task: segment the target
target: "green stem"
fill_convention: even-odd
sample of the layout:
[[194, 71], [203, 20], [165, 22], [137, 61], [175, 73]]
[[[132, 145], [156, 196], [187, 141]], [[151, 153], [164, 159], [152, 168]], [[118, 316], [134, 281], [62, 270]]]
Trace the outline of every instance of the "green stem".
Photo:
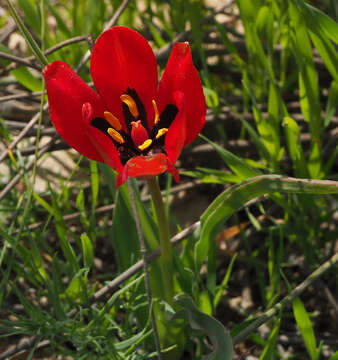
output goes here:
[[159, 261], [163, 283], [163, 287], [165, 299], [171, 305], [173, 301], [174, 292], [173, 285], [173, 251], [172, 246], [170, 240], [170, 233], [168, 220], [165, 212], [165, 208], [157, 179], [155, 178], [148, 179], [147, 182], [149, 189], [151, 197], [153, 201], [157, 219], [158, 226], [161, 250], [161, 258], [160, 256]]
[[42, 51], [39, 47], [19, 16], [15, 8], [12, 4], [10, 0], [7, 0], [7, 3], [12, 16], [22, 34], [31, 50], [42, 67], [48, 65], [48, 60]]

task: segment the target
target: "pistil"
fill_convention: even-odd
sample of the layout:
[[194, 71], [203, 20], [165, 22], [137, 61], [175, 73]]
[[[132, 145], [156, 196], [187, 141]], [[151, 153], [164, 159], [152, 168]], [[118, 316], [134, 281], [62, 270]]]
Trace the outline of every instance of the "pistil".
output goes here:
[[149, 139], [148, 133], [142, 124], [140, 120], [131, 122], [132, 127], [131, 132], [131, 136], [134, 143], [136, 147], [138, 147], [142, 145], [145, 141]]

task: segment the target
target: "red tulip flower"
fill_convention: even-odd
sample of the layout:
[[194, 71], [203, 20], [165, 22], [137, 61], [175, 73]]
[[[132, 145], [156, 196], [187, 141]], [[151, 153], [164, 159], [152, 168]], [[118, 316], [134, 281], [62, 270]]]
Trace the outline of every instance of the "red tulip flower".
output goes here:
[[128, 177], [153, 177], [168, 170], [179, 182], [179, 174], [174, 165], [183, 148], [195, 139], [205, 123], [206, 106], [201, 83], [197, 71], [192, 61], [189, 43], [179, 43], [175, 44], [159, 85], [156, 59], [148, 42], [138, 33], [128, 28], [116, 26], [104, 32], [97, 40], [92, 53], [90, 70], [97, 93], [92, 89], [64, 62], [56, 61], [46, 66], [43, 71], [49, 103], [51, 119], [56, 129], [68, 144], [89, 159], [104, 162], [118, 172], [117, 187], [124, 183]]

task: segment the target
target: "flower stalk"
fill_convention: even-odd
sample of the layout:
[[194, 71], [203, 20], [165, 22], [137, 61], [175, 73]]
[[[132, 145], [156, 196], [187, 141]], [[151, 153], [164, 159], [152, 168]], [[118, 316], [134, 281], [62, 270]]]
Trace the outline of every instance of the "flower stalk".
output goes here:
[[160, 341], [153, 309], [152, 304], [152, 295], [150, 285], [148, 267], [147, 256], [147, 252], [144, 238], [143, 234], [139, 215], [135, 198], [135, 194], [130, 179], [128, 179], [128, 187], [131, 200], [137, 230], [140, 246], [140, 250], [142, 257], [143, 263], [143, 267], [145, 278], [145, 286], [147, 294], [147, 298], [154, 337], [155, 343], [157, 350], [159, 360], [162, 360], [162, 355]]
[[163, 283], [163, 288], [165, 300], [172, 305], [173, 301], [174, 292], [173, 281], [173, 252], [172, 245], [170, 241], [170, 232], [168, 220], [165, 211], [163, 200], [158, 182], [156, 177], [152, 177], [147, 180], [147, 183], [154, 206], [156, 213], [157, 222], [158, 226], [160, 243], [161, 249], [161, 256], [159, 261]]

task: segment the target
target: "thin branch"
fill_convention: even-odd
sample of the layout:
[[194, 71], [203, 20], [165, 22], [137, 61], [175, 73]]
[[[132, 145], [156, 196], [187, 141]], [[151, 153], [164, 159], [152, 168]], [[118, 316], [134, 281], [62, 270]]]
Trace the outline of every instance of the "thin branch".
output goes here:
[[83, 41], [87, 41], [90, 37], [92, 35], [81, 35], [83, 36], [78, 36], [68, 39], [57, 44], [50, 48], [49, 48], [45, 51], [45, 55], [48, 55], [66, 46], [70, 45], [74, 43], [82, 42]]
[[313, 283], [323, 275], [327, 271], [333, 267], [338, 261], [338, 252], [325, 262], [318, 268], [313, 272], [300, 284], [295, 288], [286, 296], [279, 302], [270, 309], [258, 317], [252, 323], [239, 333], [233, 338], [233, 343], [236, 344], [240, 342], [246, 338], [250, 333], [258, 329], [261, 325], [265, 323], [274, 316], [284, 307], [289, 304]]
[[[18, 172], [11, 180], [0, 193], [0, 202], [7, 194], [20, 180], [22, 176], [26, 173], [33, 167], [35, 160], [35, 158], [32, 158], [24, 169]], [[39, 151], [37, 155], [37, 158], [40, 158], [44, 153], [48, 152], [54, 142], [55, 138], [54, 136], [50, 141], [50, 142], [43, 146]]]
[[[38, 121], [40, 116], [40, 112], [37, 112], [32, 118], [29, 122], [17, 137], [3, 152], [0, 156], [0, 164], [8, 155], [8, 151], [12, 151], [16, 146], [26, 135], [29, 131]], [[48, 109], [48, 103], [46, 103], [43, 108], [43, 112], [44, 111]]]
[[14, 100], [22, 99], [27, 98], [35, 97], [43, 95], [41, 91], [37, 91], [39, 92], [24, 93], [8, 95], [1, 97], [0, 98], [0, 103], [3, 102]]
[[27, 60], [23, 58], [12, 55], [5, 52], [0, 51], [0, 57], [14, 62], [19, 64], [24, 65], [28, 67], [33, 68], [39, 71], [41, 71], [41, 67], [38, 65]]
[[[171, 190], [171, 195], [183, 191], [188, 190], [192, 188], [197, 185], [201, 185], [203, 183], [200, 181], [192, 181], [190, 182], [181, 184], [174, 186]], [[95, 210], [95, 214], [99, 214], [103, 213], [108, 212], [114, 209], [115, 205], [116, 204], [111, 204], [99, 207]], [[62, 217], [63, 221], [70, 221], [78, 218], [82, 215], [81, 214], [80, 212], [74, 212], [74, 213], [66, 215]], [[27, 229], [31, 231], [36, 229], [44, 225], [46, 221], [41, 221], [29, 225]], [[150, 200], [150, 195], [148, 194], [141, 198], [142, 201], [145, 202]], [[166, 194], [166, 190], [162, 190], [162, 195], [165, 196]], [[18, 232], [14, 231], [13, 234], [17, 233]]]
[[[91, 35], [84, 35], [82, 36], [78, 36], [65, 40], [48, 49], [43, 54], [48, 55], [64, 47], [72, 44], [75, 43], [88, 40], [89, 36]], [[5, 68], [0, 70], [0, 75], [1, 75], [10, 71], [17, 68], [20, 65], [16, 62], [13, 62], [5, 67]], [[28, 61], [30, 62], [35, 60], [35, 56], [34, 55], [28, 57], [22, 60]]]
[[0, 35], [0, 43], [4, 44], [5, 42], [14, 31], [16, 31], [17, 27], [17, 26], [12, 18], [11, 17], [9, 21], [7, 24], [3, 26], [2, 31]]

